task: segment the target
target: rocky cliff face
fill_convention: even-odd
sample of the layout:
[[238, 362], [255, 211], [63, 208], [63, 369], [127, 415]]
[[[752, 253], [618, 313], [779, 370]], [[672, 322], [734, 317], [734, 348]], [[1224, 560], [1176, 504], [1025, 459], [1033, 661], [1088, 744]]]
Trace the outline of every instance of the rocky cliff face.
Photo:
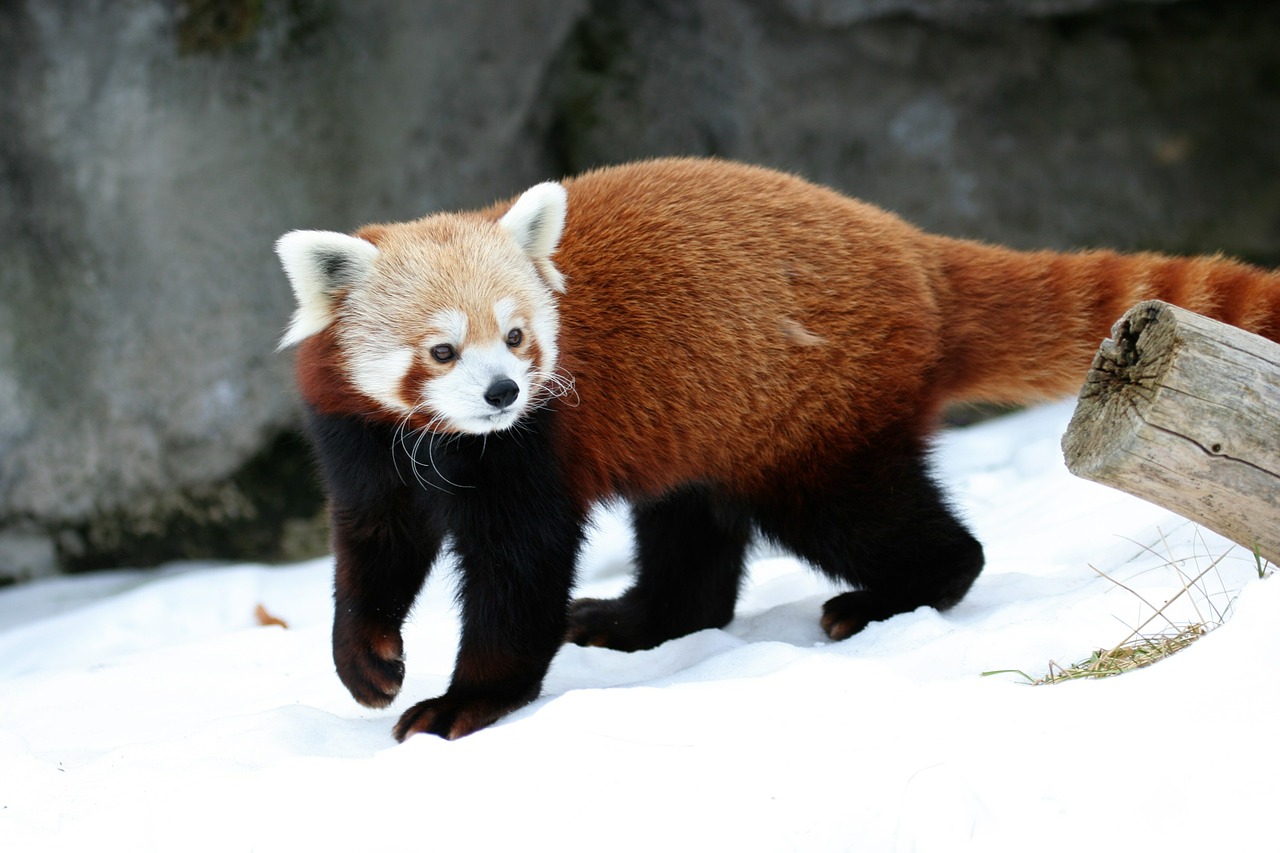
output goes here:
[[887, 207], [928, 228], [1028, 247], [1110, 246], [1229, 253], [1280, 262], [1280, 8], [1269, 2], [1011, 0], [551, 0], [518, 4], [454, 0], [147, 0], [131, 3], [13, 0], [0, 9], [0, 336], [0, 578], [194, 556], [277, 558], [295, 549], [295, 519], [313, 516], [319, 501], [296, 427], [289, 358], [273, 351], [291, 304], [270, 249], [275, 236], [294, 227], [349, 230], [361, 223], [489, 202], [543, 178], [655, 153], [716, 154], [787, 168]]

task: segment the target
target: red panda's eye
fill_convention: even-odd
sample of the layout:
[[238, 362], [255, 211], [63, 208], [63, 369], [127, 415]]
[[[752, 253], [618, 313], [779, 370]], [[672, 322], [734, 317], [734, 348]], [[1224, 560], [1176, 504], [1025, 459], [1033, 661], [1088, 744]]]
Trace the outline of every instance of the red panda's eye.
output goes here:
[[440, 344], [431, 348], [430, 353], [435, 360], [440, 363], [446, 363], [452, 360], [456, 357], [456, 352], [453, 346], [446, 344]]
[[505, 339], [508, 346], [514, 348], [519, 346], [523, 340], [523, 336], [521, 330], [517, 328], [510, 331]]

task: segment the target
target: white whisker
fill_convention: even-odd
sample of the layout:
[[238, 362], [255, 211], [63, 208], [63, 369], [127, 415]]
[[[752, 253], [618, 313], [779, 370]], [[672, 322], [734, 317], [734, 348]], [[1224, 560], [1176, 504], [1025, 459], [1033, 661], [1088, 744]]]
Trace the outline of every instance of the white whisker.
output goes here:
[[[398, 478], [403, 485], [408, 485], [399, 467], [396, 449], [398, 444], [407, 454], [409, 449], [405, 446], [405, 431], [410, 422], [412, 412], [400, 420], [397, 424], [391, 448], [392, 462]], [[411, 454], [410, 458], [412, 462]]]
[[439, 442], [450, 442], [459, 440], [460, 436], [456, 434], [435, 431], [436, 425], [445, 423], [445, 418], [441, 415], [435, 415], [424, 430], [428, 430], [431, 437], [428, 442], [428, 460], [431, 469], [444, 483], [455, 488], [475, 488], [470, 485], [455, 483], [447, 478], [435, 463], [434, 452]]
[[544, 407], [554, 400], [561, 399], [570, 407], [577, 407], [580, 403], [580, 398], [576, 390], [576, 382], [573, 376], [566, 370], [558, 366], [550, 371], [538, 371], [535, 375], [536, 389], [531, 399], [530, 406], [535, 409]]
[[[437, 432], [437, 428], [446, 423], [442, 415], [433, 415], [425, 425], [410, 429], [414, 417], [422, 413], [426, 407], [424, 401], [419, 401], [397, 425], [392, 446], [393, 463], [402, 483], [406, 482], [396, 459], [396, 445], [400, 447], [409, 459], [415, 481], [421, 488], [430, 488], [449, 493], [453, 493], [427, 475], [425, 471], [433, 472], [440, 481], [455, 488], [475, 488], [470, 486], [453, 482], [446, 477], [436, 463], [434, 456], [435, 450], [439, 443], [455, 440], [459, 437], [446, 432]], [[426, 457], [425, 462], [420, 456], [425, 441]]]

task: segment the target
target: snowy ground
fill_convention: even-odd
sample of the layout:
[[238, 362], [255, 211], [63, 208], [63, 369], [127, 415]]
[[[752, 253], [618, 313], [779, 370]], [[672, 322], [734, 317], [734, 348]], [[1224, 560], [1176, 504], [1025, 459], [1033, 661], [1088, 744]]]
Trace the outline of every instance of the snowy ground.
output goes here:
[[[1280, 581], [1260, 581], [1252, 556], [1164, 511], [1066, 474], [1057, 445], [1071, 407], [1063, 403], [944, 436], [937, 457], [943, 477], [987, 548], [988, 567], [965, 602], [945, 615], [925, 609], [873, 626], [845, 643], [826, 643], [816, 623], [827, 585], [789, 558], [761, 553], [734, 623], [636, 654], [568, 647], [557, 657], [542, 700], [491, 728], [452, 744], [426, 735], [396, 746], [388, 730], [408, 704], [443, 691], [451, 669], [456, 630], [448, 572], [434, 575], [406, 632], [408, 676], [402, 698], [389, 709], [369, 712], [352, 701], [331, 670], [328, 559], [290, 567], [182, 567], [61, 579], [0, 591], [0, 850], [476, 850], [1246, 850], [1275, 849], [1274, 780], [1280, 761], [1274, 698], [1280, 667]], [[1226, 556], [1169, 614], [1180, 620], [1230, 615], [1224, 626], [1164, 663], [1117, 678], [1033, 687], [1016, 675], [981, 676], [985, 670], [1017, 669], [1034, 676], [1124, 640], [1157, 607], [1225, 552]], [[582, 592], [604, 596], [625, 587], [629, 534], [618, 518], [605, 515], [584, 561]], [[258, 603], [289, 623], [289, 629], [256, 625]]]

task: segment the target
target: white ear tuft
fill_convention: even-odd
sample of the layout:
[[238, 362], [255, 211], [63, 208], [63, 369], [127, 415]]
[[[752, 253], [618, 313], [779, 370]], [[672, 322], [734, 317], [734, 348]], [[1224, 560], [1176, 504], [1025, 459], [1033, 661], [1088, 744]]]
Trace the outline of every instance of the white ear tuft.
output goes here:
[[562, 235], [567, 209], [567, 193], [563, 186], [556, 182], [546, 182], [534, 186], [523, 193], [498, 222], [535, 262], [548, 260], [556, 250]]
[[297, 306], [289, 327], [279, 345], [281, 349], [291, 346], [324, 329], [332, 320], [333, 297], [340, 290], [370, 278], [379, 252], [373, 244], [359, 238], [334, 232], [301, 230], [287, 233], [276, 242], [276, 250], [295, 295]]

